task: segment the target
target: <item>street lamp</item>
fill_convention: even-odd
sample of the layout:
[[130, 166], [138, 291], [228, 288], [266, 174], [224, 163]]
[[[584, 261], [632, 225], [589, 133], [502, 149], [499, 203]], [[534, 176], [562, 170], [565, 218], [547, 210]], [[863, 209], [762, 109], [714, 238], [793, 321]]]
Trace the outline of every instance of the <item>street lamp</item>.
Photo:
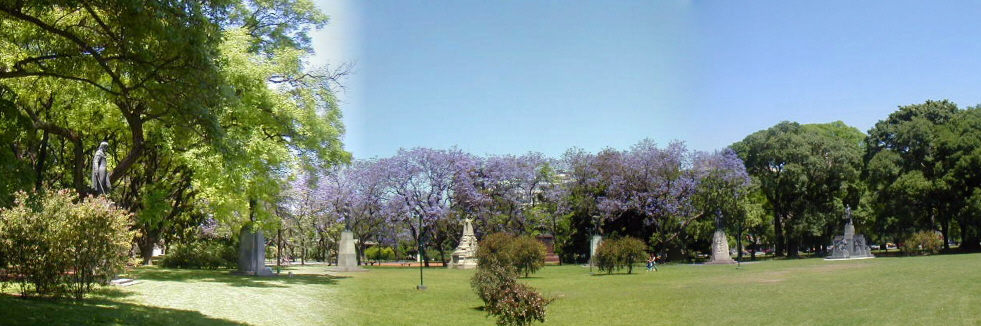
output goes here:
[[423, 248], [421, 240], [422, 232], [422, 215], [419, 215], [418, 222], [417, 242], [418, 250], [418, 254], [420, 273], [420, 284], [416, 287], [418, 291], [419, 290], [426, 290], [426, 286], [424, 285], [423, 278], [423, 264], [422, 260], [423, 254]]

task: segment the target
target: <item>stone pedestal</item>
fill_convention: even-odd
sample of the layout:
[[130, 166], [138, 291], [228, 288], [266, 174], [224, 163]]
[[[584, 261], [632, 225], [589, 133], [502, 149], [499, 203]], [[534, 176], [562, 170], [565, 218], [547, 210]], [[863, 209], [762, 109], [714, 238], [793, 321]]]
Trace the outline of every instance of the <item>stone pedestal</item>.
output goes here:
[[854, 227], [850, 218], [845, 227], [843, 236], [837, 236], [833, 239], [832, 254], [825, 259], [837, 260], [838, 259], [861, 259], [874, 258], [862, 234], [856, 235]]
[[329, 270], [339, 272], [364, 272], [366, 270], [358, 266], [357, 261], [357, 257], [353, 235], [353, 233], [349, 230], [344, 230], [341, 234], [341, 239], [339, 243], [337, 266]]
[[274, 275], [271, 268], [265, 266], [265, 260], [264, 256], [265, 252], [265, 240], [262, 231], [253, 232], [251, 223], [244, 226], [240, 232], [240, 239], [238, 265], [238, 270], [232, 273], [240, 275], [270, 276]]
[[723, 230], [719, 229], [714, 233], [712, 243], [712, 251], [710, 260], [705, 264], [734, 264], [737, 262], [730, 257], [729, 247], [727, 237]]
[[477, 267], [478, 262], [476, 258], [476, 253], [478, 244], [472, 226], [471, 220], [467, 219], [465, 221], [463, 233], [459, 244], [455, 251], [451, 255], [451, 260], [447, 266], [448, 268], [465, 269], [473, 269]]
[[595, 266], [594, 261], [594, 257], [598, 248], [602, 243], [602, 236], [598, 235], [594, 235], [591, 239], [590, 244], [590, 254], [589, 263], [591, 266]]

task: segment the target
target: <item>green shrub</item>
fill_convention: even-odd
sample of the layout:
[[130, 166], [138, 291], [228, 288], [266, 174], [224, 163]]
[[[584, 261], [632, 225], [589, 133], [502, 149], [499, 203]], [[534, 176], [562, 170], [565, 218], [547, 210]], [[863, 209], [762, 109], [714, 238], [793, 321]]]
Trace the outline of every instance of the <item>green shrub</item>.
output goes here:
[[497, 264], [505, 266], [513, 266], [510, 248], [510, 244], [514, 241], [515, 236], [505, 233], [495, 233], [486, 236], [478, 245], [477, 251], [475, 255], [478, 261], [478, 266], [481, 264]]
[[384, 260], [393, 260], [395, 255], [394, 249], [390, 247], [385, 247], [373, 246], [365, 250], [365, 256], [370, 260], [377, 260], [375, 261]]
[[624, 238], [608, 240], [603, 242], [596, 250], [596, 254], [594, 258], [594, 262], [600, 271], [605, 271], [609, 274], [616, 270], [627, 268], [628, 274], [632, 273], [632, 269], [633, 265], [646, 259], [646, 251], [645, 253], [646, 244], [641, 240], [631, 237], [624, 237]]
[[920, 254], [925, 255], [938, 253], [942, 245], [942, 236], [938, 233], [934, 231], [920, 231], [912, 235], [905, 241], [903, 250], [907, 255]]
[[530, 273], [536, 272], [544, 266], [546, 253], [544, 245], [536, 239], [530, 236], [522, 236], [516, 238], [510, 245], [510, 249], [513, 263], [518, 273], [528, 277]]
[[133, 232], [129, 230], [129, 214], [115, 206], [104, 197], [88, 197], [78, 203], [73, 191], [47, 192], [33, 203], [24, 192], [16, 193], [14, 207], [0, 211], [0, 251], [5, 252], [8, 268], [6, 272], [18, 282], [23, 296], [33, 295], [59, 297], [69, 294], [75, 299], [80, 299], [91, 290], [93, 284], [106, 284], [125, 267]]
[[545, 248], [543, 244], [531, 236], [523, 236], [517, 237], [504, 233], [496, 233], [487, 236], [478, 246], [476, 257], [478, 260], [478, 264], [489, 263], [499, 264], [515, 268], [518, 274], [524, 274], [526, 278], [530, 273], [534, 273], [544, 266], [545, 252]]
[[223, 241], [199, 241], [185, 244], [178, 244], [171, 246], [166, 254], [160, 262], [161, 266], [168, 268], [193, 269], [204, 269], [237, 268], [237, 252], [234, 246]]
[[[484, 303], [488, 315], [496, 315], [498, 325], [526, 325], [536, 321], [545, 322], [545, 308], [554, 300], [543, 296], [532, 288], [516, 281], [519, 272], [533, 272], [541, 268], [544, 260], [544, 247], [536, 240], [530, 237], [516, 237], [502, 233], [488, 235], [477, 247], [478, 268], [471, 280], [471, 286]], [[534, 262], [541, 260], [542, 264]]]

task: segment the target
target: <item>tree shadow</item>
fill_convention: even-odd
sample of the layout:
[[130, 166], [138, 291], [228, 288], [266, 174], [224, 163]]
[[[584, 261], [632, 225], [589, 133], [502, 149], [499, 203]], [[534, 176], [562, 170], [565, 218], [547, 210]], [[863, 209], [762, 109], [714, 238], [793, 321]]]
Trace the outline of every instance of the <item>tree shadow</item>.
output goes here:
[[201, 312], [138, 305], [99, 298], [87, 299], [80, 302], [74, 302], [66, 300], [39, 299], [33, 298], [26, 299], [7, 295], [0, 295], [0, 311], [4, 311], [1, 324], [14, 326], [23, 325], [210, 325], [227, 326], [248, 325], [244, 323], [205, 316]]
[[339, 279], [350, 278], [346, 276], [339, 276], [308, 274], [294, 274], [291, 278], [284, 274], [269, 276], [259, 276], [233, 275], [230, 270], [194, 270], [176, 269], [144, 268], [131, 271], [132, 277], [139, 280], [145, 280], [169, 282], [215, 282], [224, 283], [236, 287], [283, 288], [296, 284], [307, 285], [335, 285]]

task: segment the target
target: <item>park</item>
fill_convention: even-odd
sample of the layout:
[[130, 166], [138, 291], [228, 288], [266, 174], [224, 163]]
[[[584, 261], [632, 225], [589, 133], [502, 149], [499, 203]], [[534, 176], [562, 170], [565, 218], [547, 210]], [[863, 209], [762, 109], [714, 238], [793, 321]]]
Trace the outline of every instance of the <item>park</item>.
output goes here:
[[[574, 7], [545, 3], [461, 4], [438, 0], [421, 4], [307, 0], [113, 1], [0, 1], [0, 325], [714, 325], [908, 324], [976, 325], [981, 321], [981, 108], [977, 75], [955, 36], [962, 26], [909, 20], [924, 32], [912, 36], [894, 31], [910, 28], [864, 4], [833, 14], [837, 21], [813, 20], [811, 3], [762, 8], [759, 4], [606, 3], [587, 0]], [[895, 8], [901, 15], [958, 17], [970, 10], [905, 4]], [[927, 56], [910, 49], [913, 43], [934, 45]], [[583, 66], [604, 66], [583, 79]]]

